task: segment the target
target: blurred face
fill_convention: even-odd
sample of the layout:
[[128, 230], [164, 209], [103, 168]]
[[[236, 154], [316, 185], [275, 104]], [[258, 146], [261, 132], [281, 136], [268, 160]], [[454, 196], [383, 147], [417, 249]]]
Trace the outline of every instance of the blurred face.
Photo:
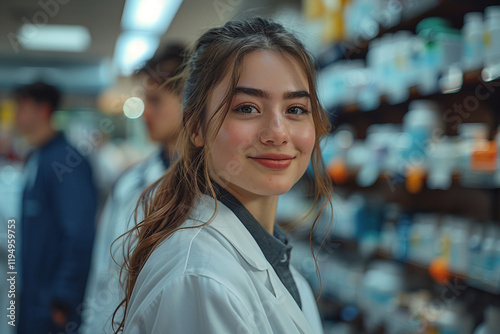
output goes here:
[[[286, 55], [281, 55], [272, 51], [261, 50], [249, 53], [244, 57], [241, 74], [229, 111], [211, 148], [211, 164], [209, 168], [211, 177], [217, 181], [241, 194], [266, 196], [284, 194], [295, 184], [304, 173], [310, 161], [315, 141], [315, 129], [312, 116], [307, 77], [297, 61]], [[207, 116], [213, 114], [224, 97], [229, 85], [229, 75], [220, 83], [209, 96], [207, 108]], [[198, 136], [195, 142], [201, 140]], [[209, 125], [208, 132], [212, 131]]]
[[182, 124], [182, 114], [180, 97], [177, 96], [166, 89], [160, 88], [157, 85], [153, 86], [149, 85], [145, 92], [145, 108], [143, 116], [151, 139], [154, 141], [164, 143], [169, 142], [176, 139]]
[[42, 122], [46, 122], [46, 120], [50, 118], [45, 110], [47, 107], [46, 105], [38, 103], [32, 99], [28, 98], [23, 99], [16, 100], [16, 125], [20, 133], [25, 136], [29, 136], [35, 132]]

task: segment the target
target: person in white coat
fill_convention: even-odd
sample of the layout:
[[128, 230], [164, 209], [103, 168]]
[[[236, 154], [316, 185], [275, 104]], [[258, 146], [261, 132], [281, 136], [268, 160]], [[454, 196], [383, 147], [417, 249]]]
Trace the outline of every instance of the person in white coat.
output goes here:
[[138, 207], [144, 212], [144, 217], [128, 232], [126, 239], [130, 245], [122, 271], [124, 280], [125, 296], [115, 315], [115, 333], [149, 334], [154, 333], [273, 333], [278, 334], [323, 333], [315, 300], [309, 285], [290, 263], [292, 247], [286, 235], [275, 223], [278, 196], [288, 191], [303, 175], [311, 161], [314, 169], [314, 195], [318, 203], [330, 203], [331, 184], [321, 159], [319, 140], [329, 132], [329, 123], [316, 94], [314, 64], [302, 44], [279, 24], [262, 18], [255, 18], [247, 21], [231, 21], [220, 27], [211, 29], [199, 38], [190, 56], [186, 70], [183, 110], [184, 121], [179, 140], [179, 158], [160, 180], [151, 185], [141, 197]]
[[81, 334], [112, 333], [111, 319], [114, 310], [118, 305], [123, 297], [118, 282], [120, 267], [115, 260], [120, 264], [121, 250], [119, 245], [112, 246], [113, 241], [133, 226], [135, 206], [140, 195], [144, 188], [160, 178], [169, 166], [176, 153], [175, 145], [182, 125], [181, 97], [183, 92], [175, 82], [167, 82], [167, 79], [173, 77], [181, 72], [184, 59], [185, 49], [183, 45], [176, 43], [169, 43], [163, 48], [137, 72], [136, 79], [144, 92], [145, 108], [143, 117], [151, 140], [160, 144], [157, 152], [147, 159], [128, 169], [121, 175], [114, 185], [108, 197], [99, 220], [96, 241], [94, 245], [90, 273], [85, 295], [83, 311], [83, 322], [80, 330]]

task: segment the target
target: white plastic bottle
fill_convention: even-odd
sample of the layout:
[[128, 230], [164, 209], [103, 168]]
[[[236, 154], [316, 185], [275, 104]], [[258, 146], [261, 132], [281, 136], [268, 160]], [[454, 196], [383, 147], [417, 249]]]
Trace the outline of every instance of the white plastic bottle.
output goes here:
[[464, 25], [462, 29], [463, 41], [463, 56], [462, 60], [464, 69], [469, 70], [479, 69], [483, 66], [484, 48], [484, 29], [482, 12], [469, 12], [464, 17]]
[[449, 189], [452, 185], [452, 177], [455, 170], [458, 169], [459, 157], [456, 141], [454, 137], [443, 136], [441, 139], [433, 143], [432, 148], [428, 153], [428, 170], [427, 187], [430, 189]]
[[392, 52], [391, 77], [387, 87], [388, 89], [386, 97], [389, 104], [397, 104], [406, 101], [409, 97], [409, 83], [408, 74], [410, 70], [410, 46], [412, 34], [408, 31], [401, 30], [393, 34], [392, 47]]
[[428, 100], [414, 100], [409, 105], [409, 110], [403, 118], [403, 130], [409, 136], [410, 144], [407, 149], [402, 155], [403, 162], [406, 167], [415, 166], [426, 166], [428, 162], [427, 157], [430, 147], [430, 143], [436, 140], [442, 132], [443, 127], [441, 113], [438, 106], [435, 102]]
[[468, 267], [469, 257], [468, 259], [469, 253], [468, 245], [469, 233], [469, 226], [470, 224], [468, 219], [460, 217], [453, 217], [453, 222], [451, 232], [450, 258], [449, 265], [452, 272], [462, 274], [466, 273]]
[[490, 6], [485, 9], [485, 51], [485, 65], [488, 67], [493, 67], [500, 64], [500, 6]]

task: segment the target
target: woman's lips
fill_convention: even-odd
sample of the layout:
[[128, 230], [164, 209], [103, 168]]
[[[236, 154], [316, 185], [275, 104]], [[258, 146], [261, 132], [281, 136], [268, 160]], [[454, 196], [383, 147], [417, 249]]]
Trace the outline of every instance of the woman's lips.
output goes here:
[[250, 158], [267, 168], [275, 170], [282, 170], [287, 168], [290, 166], [291, 162], [294, 157], [288, 155], [282, 154], [265, 154], [254, 157], [250, 157]]

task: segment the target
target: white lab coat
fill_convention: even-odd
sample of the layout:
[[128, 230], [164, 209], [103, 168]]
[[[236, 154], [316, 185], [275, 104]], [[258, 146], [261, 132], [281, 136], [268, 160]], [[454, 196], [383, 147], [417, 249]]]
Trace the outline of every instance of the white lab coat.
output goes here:
[[[124, 294], [119, 282], [119, 275], [120, 267], [113, 260], [110, 253], [111, 246], [114, 241], [134, 225], [134, 211], [139, 197], [144, 188], [158, 179], [166, 171], [158, 152], [146, 160], [130, 168], [122, 174], [116, 182], [107, 200], [100, 218], [93, 249], [91, 266], [85, 295], [82, 322], [80, 329], [80, 334], [113, 333], [111, 323], [112, 314], [123, 298]], [[122, 243], [118, 242], [113, 245], [115, 260], [122, 264]]]
[[[155, 249], [138, 276], [131, 298], [123, 333], [131, 334], [180, 333], [184, 334], [215, 333], [253, 333], [266, 334], [323, 333], [315, 300], [307, 282], [292, 266], [291, 270], [298, 288], [302, 304], [302, 310], [282, 283], [250, 233], [232, 211], [218, 201], [216, 218], [206, 226], [176, 231], [173, 235]], [[190, 217], [182, 226], [197, 226], [209, 220], [214, 211], [214, 199], [204, 194], [196, 205]]]

